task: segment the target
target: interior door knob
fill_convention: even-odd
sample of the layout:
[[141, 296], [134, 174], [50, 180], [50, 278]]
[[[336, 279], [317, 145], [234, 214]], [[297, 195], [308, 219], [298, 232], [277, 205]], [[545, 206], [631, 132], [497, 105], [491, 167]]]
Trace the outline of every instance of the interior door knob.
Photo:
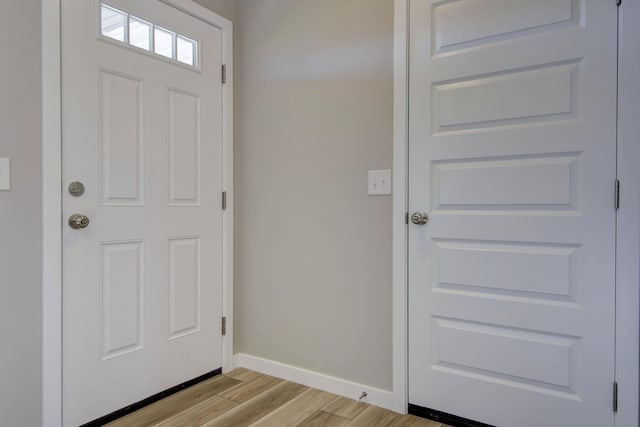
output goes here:
[[413, 224], [420, 225], [425, 225], [429, 222], [429, 218], [427, 213], [423, 212], [415, 212], [411, 217], [411, 221]]
[[87, 216], [79, 214], [74, 214], [69, 217], [68, 223], [71, 228], [76, 230], [81, 229], [87, 228], [90, 222], [89, 218]]

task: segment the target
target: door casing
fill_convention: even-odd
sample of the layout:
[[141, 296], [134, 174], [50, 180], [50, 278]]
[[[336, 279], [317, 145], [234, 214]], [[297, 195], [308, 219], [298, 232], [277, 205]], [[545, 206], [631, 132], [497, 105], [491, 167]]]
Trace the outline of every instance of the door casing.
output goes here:
[[[42, 407], [43, 427], [58, 427], [62, 425], [62, 220], [62, 190], [61, 65], [61, 47], [60, 36], [61, 0], [42, 0], [42, 105], [43, 233], [43, 385]], [[223, 316], [227, 317], [226, 330], [222, 345], [224, 373], [232, 368], [233, 356], [233, 180], [233, 25], [231, 21], [189, 0], [158, 0], [164, 3], [220, 29], [222, 33], [222, 62], [227, 68], [227, 83], [222, 87], [223, 108], [223, 187], [227, 194], [227, 205], [223, 215]]]
[[[640, 266], [637, 261], [640, 257], [640, 168], [636, 165], [640, 155], [640, 126], [637, 117], [640, 112], [640, 88], [635, 77], [640, 71], [640, 49], [633, 41], [640, 39], [640, 28], [633, 24], [640, 19], [640, 3], [624, 0], [619, 7], [618, 114], [618, 178], [621, 182], [621, 207], [618, 212], [617, 224], [616, 265], [616, 380], [618, 384], [618, 411], [615, 418], [616, 426], [637, 426], [640, 419], [638, 403], [640, 386], [640, 372], [638, 364], [640, 353]], [[408, 401], [408, 306], [407, 302], [408, 292], [408, 230], [405, 221], [408, 210], [408, 161], [409, 155], [408, 108], [409, 94], [408, 55], [410, 0], [395, 0], [394, 85], [394, 131], [393, 154], [394, 158], [393, 203], [393, 388], [394, 409], [398, 412], [406, 413]], [[616, 7], [616, 0], [609, 0], [612, 7]]]

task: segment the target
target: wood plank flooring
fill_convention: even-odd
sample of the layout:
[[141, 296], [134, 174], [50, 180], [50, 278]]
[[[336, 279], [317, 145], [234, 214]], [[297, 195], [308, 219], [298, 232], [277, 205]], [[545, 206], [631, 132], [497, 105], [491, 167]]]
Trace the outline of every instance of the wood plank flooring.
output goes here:
[[109, 424], [112, 427], [277, 427], [448, 427], [442, 424], [408, 415], [403, 416], [387, 410], [287, 381], [240, 368], [229, 373], [215, 377], [173, 395]]

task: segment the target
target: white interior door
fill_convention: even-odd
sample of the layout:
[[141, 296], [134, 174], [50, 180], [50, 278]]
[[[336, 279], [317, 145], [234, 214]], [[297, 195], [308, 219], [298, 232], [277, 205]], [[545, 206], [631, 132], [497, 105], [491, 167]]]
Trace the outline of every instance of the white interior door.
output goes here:
[[[63, 414], [65, 426], [77, 426], [223, 366], [220, 322], [222, 310], [222, 147], [221, 30], [155, 0], [109, 1], [110, 9], [95, 0], [62, 0], [63, 128], [63, 218], [82, 213], [91, 221], [86, 229], [73, 229], [65, 223], [63, 235]], [[85, 193], [74, 197], [67, 189], [72, 182], [84, 183]]]
[[616, 60], [617, 8], [614, 1], [579, 0], [410, 0], [410, 213], [423, 210], [430, 216], [428, 225], [409, 224], [409, 397], [412, 404], [499, 426], [613, 426], [612, 394], [614, 375], [615, 220], [614, 185], [616, 174]]

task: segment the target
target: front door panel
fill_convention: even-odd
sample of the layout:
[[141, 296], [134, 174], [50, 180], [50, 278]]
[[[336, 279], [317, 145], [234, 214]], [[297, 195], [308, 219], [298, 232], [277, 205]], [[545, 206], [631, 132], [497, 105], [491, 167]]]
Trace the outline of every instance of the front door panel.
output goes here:
[[[103, 9], [97, 1], [63, 0], [63, 155], [64, 219], [77, 212], [91, 220], [85, 229], [74, 229], [64, 224], [64, 285], [63, 294], [64, 425], [77, 426], [221, 367], [222, 363], [220, 321], [222, 313], [222, 146], [221, 31], [155, 0], [108, 2], [116, 11]], [[84, 183], [85, 192], [77, 198], [65, 190], [74, 180]], [[191, 67], [189, 63], [189, 41], [197, 42]], [[111, 13], [112, 21], [104, 22], [104, 13]], [[163, 42], [168, 33], [172, 43]], [[123, 18], [117, 11], [129, 13]]]

